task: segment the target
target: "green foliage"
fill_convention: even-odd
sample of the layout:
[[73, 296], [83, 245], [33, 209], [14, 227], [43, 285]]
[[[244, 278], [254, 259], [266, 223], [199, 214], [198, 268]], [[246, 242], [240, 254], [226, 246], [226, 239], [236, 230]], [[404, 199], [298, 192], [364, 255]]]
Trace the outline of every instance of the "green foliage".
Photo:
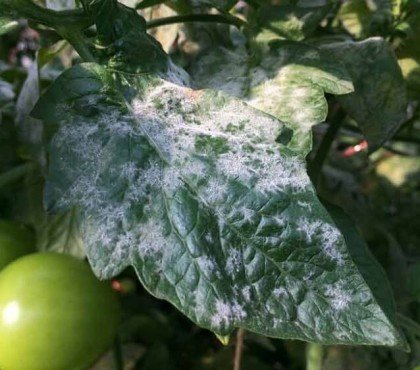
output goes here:
[[[98, 278], [133, 277], [127, 268], [132, 265], [140, 283], [135, 289], [137, 293], [142, 289], [170, 303], [200, 327], [210, 330], [225, 341], [237, 327], [268, 337], [303, 340], [321, 344], [378, 345], [408, 350], [410, 344], [414, 354], [399, 358], [410, 368], [415, 362], [419, 332], [410, 322], [419, 318], [417, 236], [408, 204], [418, 204], [418, 168], [414, 164], [419, 155], [417, 2], [397, 1], [244, 1], [163, 1], [119, 2], [115, 0], [85, 0], [75, 5], [47, 3], [47, 9], [25, 0], [15, 2], [0, 0], [0, 4], [14, 20], [23, 17], [48, 36], [33, 65], [21, 75], [0, 69], [0, 142], [13, 142], [0, 150], [0, 216], [23, 220], [36, 230], [38, 248], [87, 258]], [[131, 299], [121, 331], [124, 341], [135, 340], [149, 347], [137, 368], [229, 368], [232, 351], [229, 347], [210, 356], [200, 349], [187, 366], [172, 360], [180, 345], [212, 347], [203, 337], [191, 344], [184, 331], [157, 334], [168, 322], [158, 301], [147, 302], [154, 309], [142, 311], [143, 300]], [[273, 340], [249, 333], [264, 356], [247, 348], [244, 368], [271, 369], [267, 353], [288, 353], [279, 366], [300, 369], [301, 347], [296, 351], [293, 342], [281, 342], [286, 348], [276, 347]], [[46, 76], [52, 64], [63, 56], [68, 42], [80, 55]], [[373, 366], [383, 367], [380, 350], [358, 349], [358, 354]], [[413, 157], [411, 161], [398, 160], [399, 172], [387, 169], [386, 150]], [[335, 368], [333, 347], [327, 347], [314, 363]], [[401, 213], [393, 218], [386, 213], [393, 197], [401, 200]], [[17, 23], [1, 18], [0, 31], [8, 36]], [[351, 349], [340, 352], [338, 363], [355, 356]], [[155, 20], [149, 16], [161, 11], [172, 16]], [[170, 310], [173, 322], [183, 321]], [[162, 32], [155, 26], [172, 25]], [[312, 179], [306, 174], [309, 161]], [[387, 188], [386, 196], [377, 189]]]

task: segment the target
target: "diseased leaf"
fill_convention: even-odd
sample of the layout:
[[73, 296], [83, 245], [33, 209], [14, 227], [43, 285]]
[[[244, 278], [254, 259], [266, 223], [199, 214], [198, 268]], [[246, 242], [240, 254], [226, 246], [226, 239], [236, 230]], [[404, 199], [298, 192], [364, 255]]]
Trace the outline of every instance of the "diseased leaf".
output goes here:
[[260, 27], [265, 30], [257, 37], [262, 41], [268, 41], [279, 36], [283, 37], [287, 39], [297, 41], [302, 40], [311, 35], [327, 14], [331, 7], [329, 4], [320, 6], [307, 6], [307, 4], [302, 4], [302, 6], [291, 5], [287, 1], [280, 5], [264, 5], [260, 7], [257, 21]]
[[50, 9], [57, 10], [61, 10], [72, 9], [76, 8], [76, 0], [46, 0], [45, 3], [46, 7]]
[[355, 91], [350, 94], [338, 97], [339, 101], [348, 113], [355, 119], [368, 142], [370, 151], [374, 151], [394, 134], [406, 117], [407, 102], [406, 89], [401, 71], [394, 55], [387, 42], [380, 38], [372, 38], [359, 42], [347, 42], [327, 44], [321, 48], [330, 54], [330, 58], [342, 60], [348, 70], [354, 85]]
[[[343, 236], [319, 201], [306, 173], [304, 155], [275, 141], [285, 128], [282, 122], [223, 93], [209, 90], [192, 90], [151, 74], [138, 76], [118, 74], [96, 64], [80, 64], [64, 72], [41, 99], [34, 111], [35, 116], [58, 125], [50, 146], [50, 168], [46, 192], [47, 205], [54, 210], [64, 210], [77, 205], [81, 210], [81, 230], [89, 259], [96, 274], [102, 278], [111, 277], [129, 265], [133, 265], [141, 281], [152, 294], [169, 301], [196, 323], [221, 335], [227, 335], [236, 327], [276, 337], [308, 340], [322, 343], [371, 344], [402, 346], [404, 341], [375, 299], [348, 251]], [[116, 86], [131, 87], [132, 94], [127, 100]]]
[[370, 251], [366, 243], [358, 232], [352, 220], [339, 208], [328, 203], [326, 207], [338, 228], [339, 228], [345, 239], [350, 254], [367, 284], [371, 287], [375, 299], [382, 308], [389, 319], [396, 325], [394, 315], [396, 308], [393, 298], [393, 292], [384, 269], [374, 257]]
[[300, 151], [304, 154], [309, 152], [312, 144], [311, 127], [325, 120], [328, 109], [325, 93], [338, 94], [347, 94], [353, 91], [353, 86], [345, 68], [339, 60], [326, 57], [321, 50], [301, 43], [286, 41], [271, 42], [269, 46], [263, 47], [257, 64], [248, 54], [245, 48], [238, 48], [233, 51], [220, 47], [210, 49], [200, 56], [192, 69], [192, 75], [196, 85], [201, 88], [211, 88], [221, 90], [231, 95], [247, 99], [249, 104], [276, 117], [286, 123], [294, 131], [288, 147]]

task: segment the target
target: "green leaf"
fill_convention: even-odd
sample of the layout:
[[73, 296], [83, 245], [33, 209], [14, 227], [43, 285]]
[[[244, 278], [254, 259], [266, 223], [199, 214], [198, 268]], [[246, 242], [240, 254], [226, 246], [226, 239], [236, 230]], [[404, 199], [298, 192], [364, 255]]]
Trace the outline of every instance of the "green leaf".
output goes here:
[[[318, 199], [307, 175], [303, 155], [275, 141], [285, 128], [282, 122], [223, 93], [209, 90], [195, 91], [151, 74], [137, 76], [117, 74], [95, 64], [80, 64], [64, 72], [40, 100], [33, 115], [57, 125], [57, 131], [50, 144], [50, 166], [45, 200], [50, 209], [60, 211], [77, 205], [81, 211], [81, 230], [89, 259], [96, 274], [103, 279], [113, 276], [129, 265], [133, 265], [142, 283], [155, 296], [168, 300], [197, 324], [222, 336], [230, 334], [236, 326], [269, 336], [307, 340], [323, 343], [403, 345], [403, 340], [381, 307], [354, 262], [343, 237]], [[124, 99], [121, 93], [131, 86], [132, 94]]]
[[136, 5], [136, 9], [146, 9], [146, 8], [162, 4], [166, 2], [168, 0], [142, 0], [144, 1], [140, 1], [139, 4]]
[[[393, 295], [392, 289], [384, 269], [374, 257], [366, 243], [359, 233], [350, 217], [339, 208], [331, 204], [326, 204], [326, 207], [337, 226], [344, 236], [351, 256], [367, 284], [371, 287], [375, 299], [382, 308], [386, 316], [396, 325], [396, 321], [395, 314], [396, 308], [394, 300], [392, 299]], [[405, 344], [405, 350], [409, 349], [408, 344]]]
[[257, 37], [262, 41], [268, 41], [279, 36], [292, 40], [298, 41], [306, 38], [313, 33], [331, 8], [330, 4], [321, 6], [301, 6], [291, 5], [287, 1], [279, 5], [264, 5], [259, 8], [257, 20], [258, 25], [265, 30]]
[[199, 0], [195, 2], [198, 5], [204, 5], [214, 7], [218, 9], [224, 10], [228, 10], [232, 8], [238, 1], [239, 0]]
[[420, 14], [414, 11], [407, 19], [405, 23], [406, 27], [403, 31], [407, 34], [402, 43], [397, 50], [398, 61], [405, 79], [406, 79], [408, 87], [412, 90], [413, 95], [417, 96], [420, 89]]
[[342, 23], [344, 28], [352, 35], [359, 38], [362, 34], [366, 34], [370, 23], [372, 19], [372, 15], [371, 11], [368, 6], [366, 0], [351, 0], [342, 3], [338, 13], [338, 18]]
[[413, 297], [418, 301], [420, 301], [420, 263], [418, 262], [417, 262], [410, 267], [409, 272], [408, 287]]
[[80, 219], [76, 210], [77, 209], [72, 209], [67, 212], [56, 215], [47, 216], [47, 217], [43, 226], [39, 228], [38, 237], [38, 247], [41, 251], [45, 251], [69, 254], [79, 258], [85, 258], [85, 252], [79, 229], [79, 223]]
[[347, 94], [353, 91], [353, 86], [345, 68], [338, 60], [325, 56], [321, 50], [301, 43], [288, 41], [277, 41], [271, 43], [260, 50], [257, 64], [244, 48], [239, 48], [234, 51], [219, 47], [210, 49], [199, 57], [192, 69], [193, 79], [198, 87], [218, 89], [235, 96], [245, 98], [253, 106], [276, 117], [286, 123], [294, 132], [287, 147], [299, 150], [302, 154], [310, 152], [312, 146], [311, 127], [325, 120], [329, 108], [324, 93], [339, 94]]
[[344, 42], [327, 44], [321, 48], [329, 53], [330, 58], [341, 60], [345, 65], [350, 75], [354, 85], [354, 93], [338, 97], [339, 101], [348, 113], [355, 119], [368, 142], [370, 152], [375, 150], [395, 133], [406, 118], [407, 100], [406, 88], [402, 74], [395, 57], [387, 42], [380, 38], [372, 38], [359, 42]]
[[61, 10], [73, 9], [76, 8], [76, 1], [74, 0], [45, 0], [45, 5], [47, 8], [60, 11]]
[[0, 35], [6, 34], [7, 33], [15, 29], [19, 26], [19, 23], [17, 21], [7, 18], [1, 17], [0, 15]]
[[146, 22], [134, 9], [127, 7], [115, 0], [94, 0], [89, 3], [88, 8], [92, 15], [98, 31], [99, 43], [102, 47], [101, 58], [106, 61], [109, 67], [116, 70], [131, 73], [160, 72], [166, 71], [169, 61], [167, 56], [158, 42], [146, 32]]
[[29, 69], [27, 77], [20, 91], [16, 104], [16, 108], [15, 123], [19, 131], [19, 138], [24, 145], [32, 159], [38, 162], [44, 169], [46, 165], [42, 122], [30, 116], [30, 113], [38, 100], [40, 93], [40, 87], [38, 63], [35, 60]]
[[350, 0], [342, 3], [337, 15], [343, 26], [349, 33], [357, 38], [366, 37], [376, 35], [385, 35], [391, 33], [391, 28], [393, 12], [393, 6], [396, 5], [397, 1], [384, 0]]
[[13, 86], [9, 83], [5, 81], [1, 80], [0, 81], [0, 112], [2, 107], [13, 100], [15, 96], [15, 94], [13, 90]]
[[[203, 6], [207, 6], [214, 7], [221, 10], [228, 10], [232, 8], [239, 0], [195, 0], [191, 5], [195, 7]], [[157, 5], [165, 3], [171, 3], [167, 0], [144, 0], [137, 4], [136, 9], [143, 9]], [[178, 6], [175, 3], [174, 6]]]

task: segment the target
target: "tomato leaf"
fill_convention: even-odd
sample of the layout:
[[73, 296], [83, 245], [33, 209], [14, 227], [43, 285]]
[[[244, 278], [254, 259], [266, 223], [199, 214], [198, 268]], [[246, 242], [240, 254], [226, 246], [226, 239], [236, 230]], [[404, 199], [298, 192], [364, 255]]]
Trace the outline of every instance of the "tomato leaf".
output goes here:
[[8, 18], [0, 17], [0, 35], [2, 35], [11, 31], [15, 29], [19, 26], [19, 23], [16, 21]]
[[102, 51], [101, 58], [109, 67], [113, 69], [131, 73], [137, 73], [165, 71], [169, 61], [167, 56], [158, 42], [146, 32], [146, 22], [135, 10], [124, 5], [115, 0], [94, 0], [85, 5], [91, 13], [97, 27], [99, 42]]
[[[324, 343], [402, 345], [404, 340], [378, 303], [347, 248], [345, 239], [318, 199], [306, 173], [304, 156], [275, 140], [286, 129], [282, 122], [230, 96], [211, 90], [193, 90], [155, 75], [131, 75], [112, 72], [96, 64], [80, 64], [64, 72], [40, 100], [33, 115], [59, 126], [50, 144], [50, 166], [46, 192], [46, 202], [50, 209], [58, 211], [77, 206], [81, 209], [81, 230], [89, 259], [96, 274], [104, 279], [113, 276], [131, 264], [146, 288], [154, 295], [169, 301], [196, 323], [221, 335], [228, 335], [236, 326], [274, 337], [300, 339]], [[121, 94], [130, 87], [131, 95]]]
[[0, 81], [0, 113], [2, 107], [11, 102], [12, 102], [15, 97], [15, 92], [14, 94], [13, 86], [9, 83], [5, 81], [1, 80]]
[[307, 6], [307, 4], [297, 5], [293, 5], [286, 1], [285, 4], [277, 5], [264, 5], [259, 8], [257, 20], [258, 25], [265, 30], [259, 35], [259, 39], [267, 41], [272, 38], [285, 37], [286, 39], [299, 41], [304, 39], [312, 34], [331, 8], [330, 4], [318, 6]]
[[[375, 299], [382, 308], [389, 319], [395, 324], [395, 319], [394, 314], [396, 307], [394, 300], [392, 299], [393, 295], [392, 289], [385, 272], [383, 268], [375, 258], [364, 240], [358, 232], [351, 218], [343, 211], [338, 207], [331, 204], [325, 204], [328, 211], [335, 223], [342, 233], [346, 241], [350, 255], [358, 267], [361, 274], [366, 282], [371, 288]], [[409, 349], [407, 343], [405, 349]]]
[[255, 63], [244, 47], [233, 50], [220, 47], [210, 48], [198, 58], [191, 71], [195, 85], [201, 88], [210, 88], [224, 91], [229, 94], [246, 99], [253, 106], [276, 117], [286, 123], [293, 131], [293, 135], [290, 140], [289, 147], [298, 150], [303, 154], [309, 152], [312, 146], [311, 127], [325, 120], [329, 108], [324, 93], [339, 94], [347, 94], [353, 91], [353, 85], [345, 67], [340, 61], [324, 55], [322, 51], [314, 47], [297, 42], [283, 41], [278, 40], [267, 45], [261, 43], [260, 58], [261, 62]]
[[69, 211], [55, 215], [48, 215], [42, 228], [40, 228], [38, 235], [38, 248], [43, 251], [46, 251], [69, 254], [81, 258], [85, 258], [85, 252], [79, 229], [80, 218], [76, 209], [71, 209]]
[[345, 65], [352, 79], [355, 89], [353, 93], [339, 97], [338, 99], [345, 109], [357, 122], [368, 142], [370, 151], [375, 150], [395, 133], [406, 118], [407, 100], [406, 88], [401, 71], [394, 55], [388, 44], [382, 38], [372, 38], [359, 42], [343, 42], [326, 44], [322, 48], [330, 54], [330, 58], [340, 59]]

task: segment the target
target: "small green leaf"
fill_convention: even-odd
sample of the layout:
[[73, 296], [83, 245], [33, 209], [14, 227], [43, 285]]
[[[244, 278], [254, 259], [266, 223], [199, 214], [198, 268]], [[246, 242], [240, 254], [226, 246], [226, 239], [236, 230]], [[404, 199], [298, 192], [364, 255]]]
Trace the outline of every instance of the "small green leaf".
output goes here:
[[397, 1], [383, 0], [350, 0], [342, 3], [337, 15], [343, 26], [349, 33], [357, 38], [366, 37], [376, 35], [385, 35], [391, 31], [392, 18], [393, 14], [392, 7], [397, 5]]
[[230, 335], [223, 336], [221, 335], [215, 334], [218, 340], [225, 346], [227, 346], [229, 343], [230, 339]]
[[268, 41], [279, 36], [296, 41], [302, 40], [311, 35], [325, 17], [331, 8], [330, 4], [321, 6], [303, 6], [289, 5], [288, 2], [280, 5], [264, 5], [260, 7], [257, 20], [258, 25], [265, 30], [257, 37], [262, 41]]
[[101, 58], [113, 69], [130, 73], [140, 73], [166, 71], [169, 61], [160, 44], [151, 36], [146, 31], [146, 21], [135, 10], [124, 5], [115, 0], [92, 0], [88, 5], [88, 10], [91, 12], [97, 28], [99, 41]]
[[76, 209], [69, 210], [70, 211], [56, 215], [47, 216], [43, 226], [39, 228], [38, 237], [38, 247], [41, 251], [45, 251], [70, 254], [79, 258], [85, 258], [85, 252], [79, 229], [79, 224], [80, 220]]
[[348, 0], [350, 1], [343, 2], [339, 10], [338, 14], [338, 18], [342, 23], [344, 28], [352, 35], [359, 38], [362, 34], [366, 34], [370, 23], [372, 19], [372, 15], [371, 11], [368, 6], [366, 0]]
[[165, 3], [168, 0], [142, 0], [144, 1], [140, 1], [136, 6], [136, 9], [146, 9], [146, 8]]
[[[304, 155], [275, 141], [284, 128], [282, 122], [221, 92], [193, 90], [170, 82], [170, 74], [165, 80], [153, 74], [134, 76], [117, 74], [95, 64], [80, 64], [64, 72], [40, 100], [34, 112], [35, 116], [55, 124], [57, 131], [50, 144], [50, 166], [46, 192], [47, 205], [58, 212], [77, 205], [81, 211], [81, 230], [88, 257], [96, 274], [104, 279], [113, 276], [129, 265], [133, 265], [142, 283], [155, 296], [168, 300], [197, 324], [222, 336], [229, 335], [237, 327], [275, 337], [300, 339], [323, 343], [403, 345], [403, 339], [378, 303], [347, 249], [345, 239], [318, 199], [306, 173]], [[124, 98], [120, 92], [131, 86], [132, 95]]]
[[353, 82], [355, 91], [350, 94], [338, 97], [339, 101], [348, 113], [355, 119], [368, 142], [370, 152], [375, 150], [395, 133], [406, 118], [407, 100], [406, 88], [402, 74], [395, 57], [387, 42], [380, 38], [372, 38], [359, 42], [343, 42], [326, 44], [322, 48], [329, 54], [330, 58], [342, 60], [347, 69]]
[[2, 35], [11, 31], [15, 29], [19, 26], [19, 23], [16, 21], [8, 18], [0, 17], [0, 35]]
[[238, 1], [239, 0], [199, 0], [194, 2], [198, 5], [204, 5], [214, 7], [218, 9], [224, 10], [228, 10], [232, 8]]

